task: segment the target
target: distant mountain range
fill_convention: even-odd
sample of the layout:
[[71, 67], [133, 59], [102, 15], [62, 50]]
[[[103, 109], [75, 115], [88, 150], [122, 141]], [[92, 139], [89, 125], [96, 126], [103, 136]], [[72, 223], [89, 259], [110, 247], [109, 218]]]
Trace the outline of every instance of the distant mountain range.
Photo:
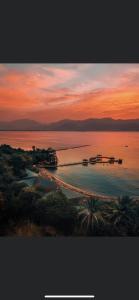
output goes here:
[[36, 121], [28, 119], [22, 119], [9, 122], [0, 122], [0, 130], [13, 131], [15, 130], [20, 131], [24, 131], [28, 130], [35, 131], [35, 130], [39, 131], [44, 130], [49, 131], [139, 131], [139, 119], [132, 119], [124, 120], [120, 119], [116, 120], [111, 118], [103, 118], [99, 119], [93, 119], [77, 120], [73, 120], [67, 119], [47, 124], [40, 123]]

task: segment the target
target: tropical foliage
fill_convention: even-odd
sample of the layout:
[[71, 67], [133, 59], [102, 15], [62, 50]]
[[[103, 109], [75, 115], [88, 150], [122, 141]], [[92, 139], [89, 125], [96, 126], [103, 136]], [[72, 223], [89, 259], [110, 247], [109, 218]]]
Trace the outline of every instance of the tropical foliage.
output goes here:
[[46, 194], [46, 191], [37, 186], [29, 187], [21, 181], [26, 175], [26, 168], [32, 169], [33, 162], [32, 157], [32, 152], [28, 152], [21, 149], [14, 149], [7, 145], [1, 145], [0, 148], [0, 235], [3, 236], [7, 235], [28, 236], [139, 236], [139, 201], [126, 196], [120, 198], [113, 201], [104, 201], [100, 199], [92, 198], [81, 198], [69, 200], [61, 191], [57, 191]]

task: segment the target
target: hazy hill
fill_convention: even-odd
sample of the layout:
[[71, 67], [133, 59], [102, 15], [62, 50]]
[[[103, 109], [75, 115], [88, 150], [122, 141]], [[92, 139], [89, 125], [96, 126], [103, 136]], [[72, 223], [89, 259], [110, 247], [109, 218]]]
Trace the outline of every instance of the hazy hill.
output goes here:
[[43, 130], [44, 128], [43, 129], [43, 124], [40, 124], [40, 123], [33, 120], [25, 119], [20, 119], [22, 120], [17, 120], [9, 122], [0, 122], [0, 130]]
[[101, 119], [95, 119], [77, 120], [73, 120], [67, 119], [52, 123], [48, 124], [45, 124], [37, 122], [33, 120], [25, 119], [17, 120], [9, 122], [0, 122], [0, 130], [45, 130], [66, 131], [139, 131], [139, 119], [121, 120], [122, 119], [115, 120], [111, 118], [103, 118]]
[[115, 120], [111, 118], [104, 118], [100, 119], [96, 119], [76, 120], [64, 120], [54, 123], [52, 123], [46, 127], [50, 129], [48, 130], [60, 130], [65, 131], [69, 130], [78, 131], [117, 131], [129, 131], [127, 130], [135, 131], [139, 130], [139, 119], [124, 120], [118, 119], [120, 120]]

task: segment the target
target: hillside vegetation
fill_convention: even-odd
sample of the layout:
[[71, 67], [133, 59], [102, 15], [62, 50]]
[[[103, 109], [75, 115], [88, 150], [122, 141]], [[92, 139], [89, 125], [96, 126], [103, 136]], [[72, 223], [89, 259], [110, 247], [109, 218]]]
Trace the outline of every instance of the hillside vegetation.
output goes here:
[[114, 201], [104, 201], [93, 198], [79, 198], [69, 200], [60, 190], [49, 193], [46, 193], [45, 189], [35, 185], [30, 187], [21, 181], [26, 175], [26, 169], [34, 170], [33, 163], [32, 152], [20, 149], [14, 149], [7, 145], [1, 145], [0, 148], [0, 235], [3, 236], [59, 236], [139, 236], [139, 202], [131, 198], [124, 196]]

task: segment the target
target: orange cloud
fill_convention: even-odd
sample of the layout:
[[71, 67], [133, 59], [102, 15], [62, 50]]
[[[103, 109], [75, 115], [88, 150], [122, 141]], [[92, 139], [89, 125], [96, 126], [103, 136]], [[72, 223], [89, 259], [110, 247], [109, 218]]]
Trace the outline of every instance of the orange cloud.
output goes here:
[[[41, 74], [38, 72], [28, 71], [24, 73], [17, 71], [10, 71], [4, 75], [1, 79], [0, 92], [0, 105], [1, 109], [6, 109], [6, 108], [19, 111], [20, 110], [30, 111], [31, 110], [39, 110], [44, 108], [50, 101], [52, 99], [56, 100], [56, 98], [60, 97], [63, 92], [65, 93], [65, 90], [52, 90], [55, 85], [64, 83], [72, 78], [76, 75], [76, 72], [71, 70], [60, 70], [55, 68], [49, 76], [50, 71], [48, 67], [47, 69], [48, 74]], [[52, 89], [50, 91], [47, 89]]]
[[[77, 81], [81, 71], [87, 71], [88, 65], [85, 65], [81, 68], [68, 68], [66, 69], [56, 66], [52, 68], [48, 65], [47, 66], [30, 65], [26, 70], [14, 69], [7, 70], [5, 66], [0, 65], [0, 116], [1, 120], [25, 117], [32, 118], [44, 122], [56, 121], [64, 118], [77, 119], [109, 117], [126, 119], [127, 118], [139, 118], [139, 69], [134, 67], [127, 71], [119, 74], [119, 73], [112, 77], [112, 73], [97, 75], [92, 78], [91, 74], [89, 79]], [[114, 70], [118, 70], [115, 66]]]

